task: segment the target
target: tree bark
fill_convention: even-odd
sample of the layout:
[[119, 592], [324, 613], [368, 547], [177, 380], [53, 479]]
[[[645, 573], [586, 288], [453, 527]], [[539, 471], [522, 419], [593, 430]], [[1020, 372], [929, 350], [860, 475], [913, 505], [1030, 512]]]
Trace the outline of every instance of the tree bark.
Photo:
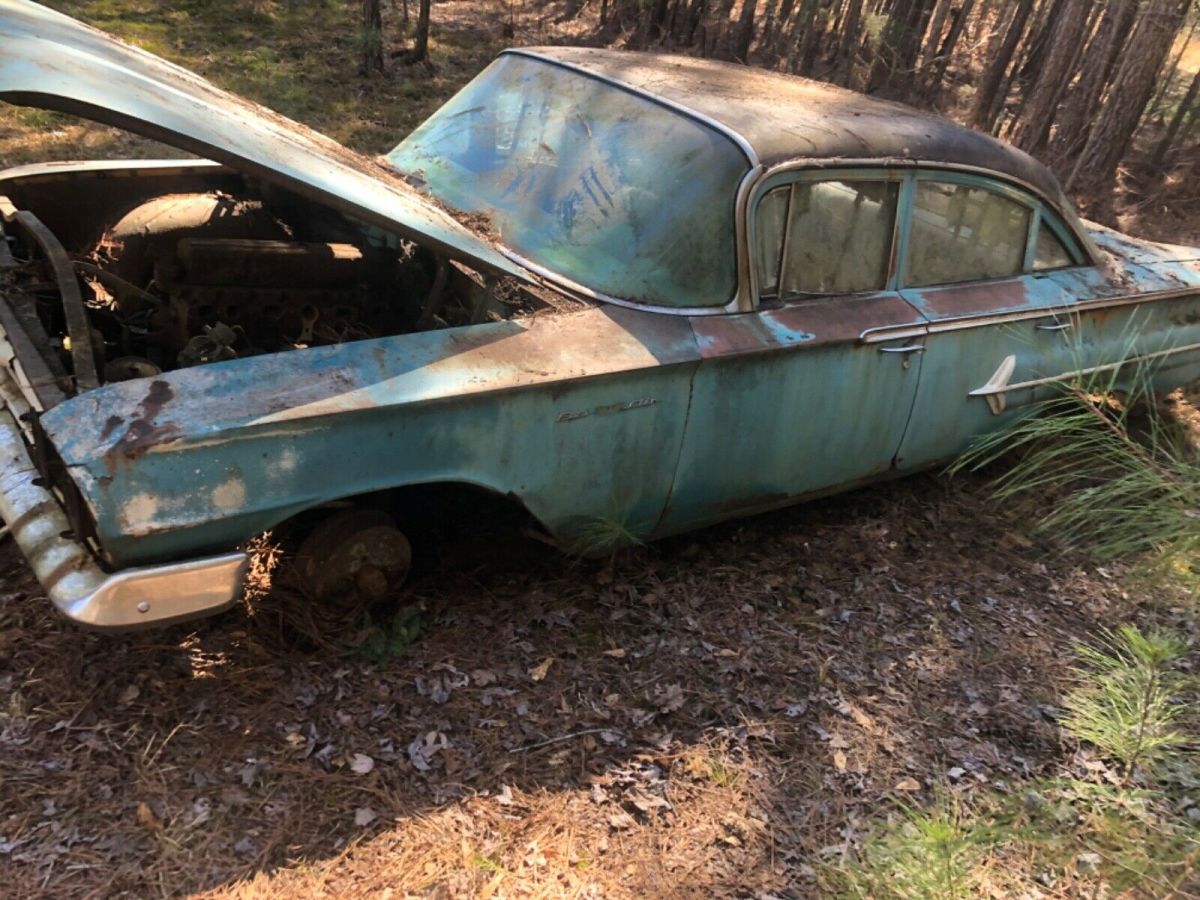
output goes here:
[[385, 70], [384, 60], [381, 0], [362, 0], [362, 34], [363, 54], [360, 66], [360, 74], [368, 77], [373, 74], [382, 74]]
[[420, 0], [418, 11], [418, 15], [414, 38], [414, 44], [406, 57], [407, 62], [416, 63], [426, 61], [428, 56], [428, 42], [430, 30], [431, 8], [431, 0]]
[[1077, 182], [1085, 190], [1112, 183], [1118, 165], [1124, 156], [1142, 113], [1153, 92], [1155, 80], [1162, 68], [1186, 13], [1190, 0], [1149, 0], [1136, 28], [1127, 45], [1104, 106], [1089, 132], [1087, 141], [1068, 182], [1068, 186]]
[[1200, 95], [1200, 69], [1195, 74], [1185, 95], [1172, 118], [1164, 137], [1160, 140], [1153, 153], [1151, 161], [1152, 167], [1159, 170], [1159, 174], [1165, 174], [1165, 170], [1168, 156], [1185, 120], [1195, 113], [1197, 96]]
[[853, 75], [857, 54], [859, 34], [862, 18], [863, 0], [849, 0], [838, 43], [836, 67], [833, 80], [838, 83], [849, 86]]
[[1057, 7], [1058, 16], [1050, 25], [1049, 36], [1040, 72], [1033, 85], [1014, 136], [1014, 144], [1031, 154], [1038, 155], [1043, 150], [1061, 98], [1074, 74], [1078, 51], [1088, 19], [1087, 13], [1091, 0], [1066, 0]]
[[1181, 44], [1179, 51], [1174, 56], [1170, 66], [1164, 76], [1158, 80], [1158, 86], [1155, 92], [1155, 96], [1146, 113], [1148, 118], [1152, 118], [1158, 113], [1165, 98], [1178, 72], [1181, 61], [1191, 44], [1200, 21], [1200, 16], [1193, 22]]
[[963, 5], [953, 12], [950, 28], [936, 53], [928, 62], [930, 69], [925, 78], [926, 92], [935, 96], [942, 86], [948, 66], [973, 10], [975, 0], [964, 0]]
[[1019, 0], [1017, 8], [1006, 32], [1002, 43], [986, 70], [976, 95], [971, 118], [974, 127], [991, 132], [995, 121], [994, 109], [998, 106], [997, 97], [1006, 72], [1018, 45], [1025, 31], [1025, 27], [1034, 5], [1034, 0]]
[[737, 34], [734, 46], [734, 56], [737, 61], [744, 63], [748, 62], [750, 49], [754, 36], [754, 17], [757, 10], [757, 0], [744, 0], [738, 23]]
[[[883, 31], [878, 55], [872, 68], [867, 87], [869, 93], [899, 85], [902, 78], [907, 79], [904, 84], [911, 86], [913, 70], [934, 0], [896, 0]], [[907, 88], [901, 88], [895, 92], [902, 97], [907, 93]]]
[[1079, 80], [1071, 92], [1057, 128], [1053, 145], [1055, 159], [1062, 161], [1074, 158], [1081, 148], [1088, 128], [1100, 104], [1113, 69], [1112, 60], [1120, 52], [1137, 8], [1136, 0], [1111, 0], [1083, 59]]

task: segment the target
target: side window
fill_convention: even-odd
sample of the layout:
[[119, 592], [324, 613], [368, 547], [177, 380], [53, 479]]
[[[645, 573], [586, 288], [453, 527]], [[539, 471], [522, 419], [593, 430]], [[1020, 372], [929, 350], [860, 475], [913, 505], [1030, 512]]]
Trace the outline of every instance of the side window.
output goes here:
[[1022, 272], [1032, 211], [1027, 207], [987, 189], [958, 184], [918, 181], [915, 188], [907, 264], [906, 285], [918, 287], [1012, 276]]
[[895, 182], [830, 180], [826, 181], [802, 181], [772, 191], [760, 201], [757, 224], [761, 293], [765, 296], [791, 296], [803, 294], [834, 294], [882, 290], [887, 280], [899, 186]]
[[1033, 266], [1033, 271], [1044, 271], [1068, 267], [1076, 264], [1075, 258], [1044, 219], [1039, 218], [1038, 229]]

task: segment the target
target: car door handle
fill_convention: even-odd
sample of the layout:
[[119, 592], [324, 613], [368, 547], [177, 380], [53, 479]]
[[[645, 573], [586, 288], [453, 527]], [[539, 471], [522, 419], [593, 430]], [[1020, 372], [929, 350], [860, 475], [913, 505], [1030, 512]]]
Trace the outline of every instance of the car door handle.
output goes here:
[[886, 346], [882, 346], [878, 348], [880, 352], [891, 353], [900, 353], [904, 354], [924, 352], [927, 348], [923, 345], [906, 345], [896, 347]]
[[1072, 329], [1073, 327], [1073, 322], [1061, 322], [1063, 323], [1047, 324], [1038, 324], [1034, 326], [1037, 330], [1049, 332], [1060, 332]]

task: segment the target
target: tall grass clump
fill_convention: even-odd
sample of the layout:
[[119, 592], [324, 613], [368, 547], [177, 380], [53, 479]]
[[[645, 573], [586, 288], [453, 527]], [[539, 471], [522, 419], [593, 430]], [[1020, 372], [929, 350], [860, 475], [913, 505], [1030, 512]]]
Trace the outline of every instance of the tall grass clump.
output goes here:
[[1036, 507], [1036, 530], [1051, 537], [1064, 550], [1082, 551], [1098, 561], [1138, 555], [1147, 575], [1174, 573], [1195, 577], [1200, 538], [1200, 458], [1186, 431], [1158, 402], [1153, 392], [1154, 366], [1143, 363], [1092, 373], [1054, 387], [1053, 395], [1031, 406], [1011, 428], [979, 437], [950, 468], [950, 473], [980, 469], [1004, 458], [1010, 464], [992, 483], [996, 500], [1022, 502]]

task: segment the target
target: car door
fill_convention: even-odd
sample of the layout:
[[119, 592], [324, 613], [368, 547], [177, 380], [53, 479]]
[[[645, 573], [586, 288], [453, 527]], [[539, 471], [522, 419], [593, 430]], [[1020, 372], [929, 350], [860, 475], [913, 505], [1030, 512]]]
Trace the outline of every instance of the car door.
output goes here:
[[[896, 213], [903, 176], [881, 170], [782, 173], [767, 180], [750, 206], [748, 226], [759, 300], [756, 312], [691, 318], [702, 359], [694, 375], [691, 404], [673, 489], [658, 535], [790, 503], [798, 498], [847, 486], [889, 472], [904, 431], [918, 382], [921, 316], [894, 289], [893, 267]], [[890, 339], [866, 348], [858, 339], [864, 331], [887, 326], [898, 330]], [[913, 339], [902, 332], [916, 326]]]
[[[908, 224], [900, 250], [900, 292], [928, 321], [919, 388], [897, 462], [899, 469], [914, 469], [957, 456], [977, 435], [1001, 428], [1037, 400], [1049, 395], [1056, 380], [1096, 365], [1113, 352], [1122, 324], [1108, 319], [1098, 333], [1096, 315], [1079, 306], [1099, 290], [1099, 279], [1078, 274], [1088, 263], [1067, 227], [1029, 193], [992, 179], [959, 173], [921, 172], [907, 185], [903, 205]], [[887, 329], [867, 336], [868, 341], [888, 339]]]

